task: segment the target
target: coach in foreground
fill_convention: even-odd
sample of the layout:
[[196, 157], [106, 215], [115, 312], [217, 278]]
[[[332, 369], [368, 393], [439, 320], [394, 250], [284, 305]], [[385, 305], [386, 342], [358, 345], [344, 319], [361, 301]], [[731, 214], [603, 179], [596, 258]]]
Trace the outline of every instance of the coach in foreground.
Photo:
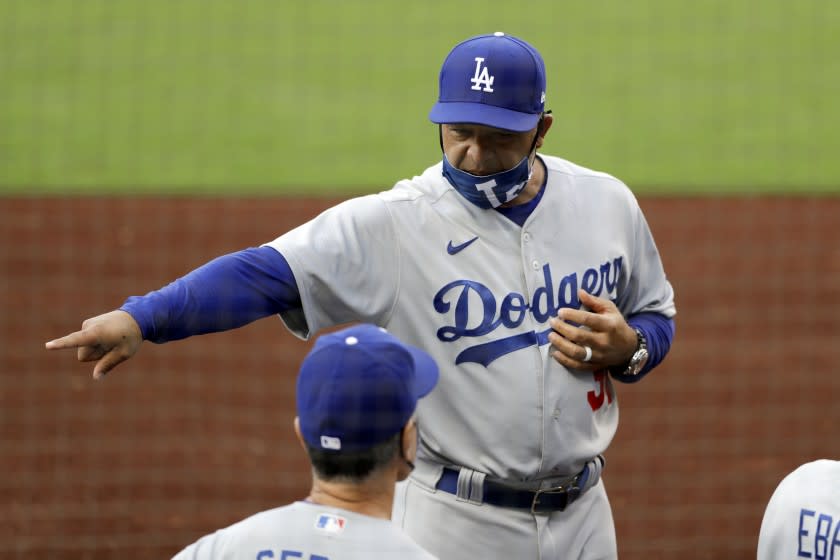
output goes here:
[[302, 363], [297, 381], [295, 431], [312, 463], [313, 482], [310, 494], [304, 501], [262, 512], [198, 540], [175, 556], [175, 560], [254, 560], [292, 558], [316, 560], [367, 560], [374, 558], [433, 560], [433, 556], [419, 547], [390, 521], [395, 483], [405, 479], [413, 468], [418, 437], [414, 413], [418, 399], [429, 393], [438, 381], [438, 369], [430, 355], [403, 343], [383, 329], [372, 325], [358, 325], [319, 338]]
[[416, 469], [397, 495], [394, 518], [423, 547], [442, 558], [605, 559], [617, 557], [614, 521], [602, 478], [603, 456], [617, 429], [619, 413], [612, 381], [638, 382], [667, 355], [674, 332], [675, 298], [644, 215], [631, 191], [617, 178], [538, 152], [555, 120], [546, 108], [546, 65], [538, 51], [525, 41], [499, 32], [467, 39], [451, 49], [440, 70], [438, 99], [429, 115], [442, 150], [442, 161], [387, 191], [346, 201], [263, 246], [220, 257], [156, 292], [128, 299], [120, 310], [84, 321], [82, 330], [47, 344], [50, 349], [77, 347], [80, 361], [96, 361], [94, 376], [99, 377], [133, 355], [143, 340], [161, 342], [238, 327], [276, 313], [300, 337], [349, 321], [372, 322], [430, 353], [442, 370], [439, 385], [417, 408], [423, 431]]

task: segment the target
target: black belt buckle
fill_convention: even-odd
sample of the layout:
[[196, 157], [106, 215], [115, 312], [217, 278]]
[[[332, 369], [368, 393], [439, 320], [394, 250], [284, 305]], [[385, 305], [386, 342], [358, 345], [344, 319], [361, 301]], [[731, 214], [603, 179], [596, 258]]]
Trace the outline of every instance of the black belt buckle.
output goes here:
[[[531, 514], [544, 513], [549, 513], [555, 511], [563, 511], [580, 496], [581, 490], [577, 485], [577, 479], [567, 486], [560, 486], [537, 490], [534, 494], [531, 509]], [[540, 496], [545, 496], [545, 500], [541, 501]]]

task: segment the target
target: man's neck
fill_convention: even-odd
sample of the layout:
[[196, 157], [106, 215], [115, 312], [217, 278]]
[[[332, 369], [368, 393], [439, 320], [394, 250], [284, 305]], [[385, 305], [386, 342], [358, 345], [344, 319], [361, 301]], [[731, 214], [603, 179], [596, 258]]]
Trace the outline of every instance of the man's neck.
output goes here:
[[335, 507], [378, 518], [391, 519], [395, 479], [388, 476], [374, 476], [361, 483], [351, 483], [319, 480], [316, 476], [313, 480], [313, 485], [307, 500], [320, 505]]
[[529, 180], [525, 188], [512, 200], [500, 206], [506, 208], [525, 204], [534, 199], [539, 193], [543, 184], [546, 172], [544, 164], [540, 158], [535, 155], [533, 166], [533, 171]]

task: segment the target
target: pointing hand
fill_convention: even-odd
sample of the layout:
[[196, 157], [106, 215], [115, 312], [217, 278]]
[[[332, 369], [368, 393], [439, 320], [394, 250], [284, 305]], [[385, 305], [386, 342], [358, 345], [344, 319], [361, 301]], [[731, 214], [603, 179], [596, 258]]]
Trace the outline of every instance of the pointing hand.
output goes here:
[[45, 347], [49, 350], [71, 348], [77, 348], [77, 361], [84, 362], [96, 361], [93, 371], [93, 379], [100, 379], [118, 365], [130, 358], [137, 352], [143, 340], [140, 328], [130, 314], [119, 309], [84, 320], [80, 330], [46, 343]]

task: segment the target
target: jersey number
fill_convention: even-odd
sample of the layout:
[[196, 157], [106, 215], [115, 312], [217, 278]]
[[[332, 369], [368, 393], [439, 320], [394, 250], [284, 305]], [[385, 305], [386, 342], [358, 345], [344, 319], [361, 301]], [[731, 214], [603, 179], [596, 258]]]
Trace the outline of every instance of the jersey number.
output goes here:
[[596, 411], [602, 407], [606, 397], [607, 404], [611, 404], [613, 400], [611, 386], [608, 382], [607, 374], [607, 370], [603, 369], [593, 373], [594, 379], [598, 387], [598, 391], [589, 391], [587, 394], [589, 404], [593, 411]]

